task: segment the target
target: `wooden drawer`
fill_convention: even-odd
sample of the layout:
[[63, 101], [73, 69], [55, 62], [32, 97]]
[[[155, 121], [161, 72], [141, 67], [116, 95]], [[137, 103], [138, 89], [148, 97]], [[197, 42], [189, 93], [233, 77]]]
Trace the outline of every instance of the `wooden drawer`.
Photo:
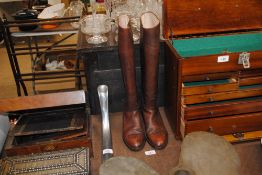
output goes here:
[[195, 82], [191, 82], [183, 83], [182, 88], [182, 95], [189, 95], [202, 94], [206, 94], [219, 92], [223, 92], [237, 90], [238, 88], [238, 84], [236, 80], [234, 79], [224, 79], [224, 80], [206, 81]]
[[240, 78], [239, 81], [239, 85], [242, 86], [253, 85], [258, 84], [262, 84], [262, 76], [257, 76], [259, 77], [254, 77]]
[[[236, 71], [245, 70], [245, 69], [242, 64], [238, 64], [239, 54], [241, 53], [232, 53], [230, 54], [202, 56], [194, 57], [190, 57], [183, 59], [182, 60], [182, 76], [189, 75], [205, 74], [209, 73], [224, 72]], [[247, 69], [252, 69], [261, 68], [262, 66], [262, 51], [258, 51], [256, 52], [250, 52], [250, 68]], [[229, 61], [227, 62], [218, 62], [218, 56], [229, 55]]]
[[[69, 105], [66, 109], [54, 110], [45, 110], [36, 112], [32, 112], [24, 113], [17, 122], [16, 126], [10, 129], [6, 141], [5, 145], [4, 150], [5, 155], [9, 156], [18, 155], [22, 155], [36, 153], [59, 150], [65, 149], [69, 149], [79, 147], [89, 147], [92, 151], [92, 142], [90, 133], [91, 133], [90, 129], [89, 116], [83, 107], [76, 108], [69, 108]], [[39, 121], [43, 126], [38, 125]], [[48, 122], [52, 120], [52, 123]]]
[[205, 74], [195, 75], [191, 75], [183, 76], [182, 79], [183, 82], [187, 82], [204, 81], [214, 80], [227, 79], [232, 79], [230, 78], [238, 79], [239, 73], [237, 72], [224, 72], [220, 73]]
[[[54, 133], [41, 134], [25, 136], [23, 138], [15, 136], [15, 133], [13, 129], [10, 130], [6, 141], [4, 151], [7, 156], [22, 155], [52, 151], [67, 149], [69, 149], [79, 147], [89, 147], [92, 154], [92, 142], [90, 134], [90, 127], [88, 122], [84, 122], [84, 128], [80, 130], [70, 131], [66, 131]], [[23, 141], [28, 140], [29, 137], [33, 141], [29, 141], [25, 142]], [[22, 139], [23, 143], [20, 143]], [[36, 142], [36, 139], [33, 138], [37, 138]]]
[[258, 84], [262, 84], [262, 69], [255, 69], [257, 70], [247, 71], [240, 71], [239, 74], [239, 85], [241, 86], [245, 86]]
[[260, 68], [261, 69], [247, 70], [241, 71], [240, 70], [239, 75], [241, 78], [250, 77], [262, 76], [262, 69]]
[[261, 130], [262, 128], [262, 112], [258, 112], [260, 113], [253, 113], [249, 114], [237, 115], [222, 117], [210, 119], [197, 120], [189, 121], [185, 121], [185, 134], [196, 131], [206, 131], [213, 132], [219, 135], [234, 134], [234, 133]]
[[261, 96], [262, 94], [262, 88], [260, 87], [256, 88], [254, 88], [239, 90], [226, 92], [222, 92], [209, 94], [193, 95], [190, 95], [184, 96], [182, 100], [183, 104], [195, 104], [202, 103], [219, 101], [226, 100], [241, 98], [252, 97], [257, 96]]
[[255, 97], [253, 98], [239, 99], [236, 101], [230, 101], [226, 102], [224, 101], [219, 103], [215, 103], [199, 105], [186, 106], [182, 107], [182, 111], [184, 111], [184, 119], [186, 120], [190, 120], [201, 119], [218, 117], [232, 115], [250, 113], [257, 112], [261, 112], [262, 110], [262, 97]]
[[[47, 152], [52, 151], [62, 150], [66, 149], [70, 149], [80, 147], [89, 147], [91, 151], [92, 147], [91, 138], [87, 136], [83, 136], [81, 137], [75, 138], [73, 139], [53, 142], [49, 142], [34, 144], [28, 145], [14, 146], [10, 144], [7, 145], [5, 149], [5, 154], [8, 156], [25, 155], [35, 153]], [[11, 139], [13, 138], [8, 138]]]

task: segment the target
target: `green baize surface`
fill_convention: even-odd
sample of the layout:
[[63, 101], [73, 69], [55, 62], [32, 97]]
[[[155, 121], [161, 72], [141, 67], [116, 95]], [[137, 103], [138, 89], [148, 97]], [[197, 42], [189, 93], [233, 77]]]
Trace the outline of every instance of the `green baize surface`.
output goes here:
[[211, 55], [218, 54], [231, 53], [242, 52], [246, 52], [262, 50], [262, 32], [257, 33], [240, 34], [228, 35], [219, 36], [205, 37], [198, 38], [182, 39], [175, 39], [171, 42], [173, 42], [173, 47], [175, 47], [177, 51], [180, 55], [181, 56], [185, 58], [189, 57], [198, 56]]

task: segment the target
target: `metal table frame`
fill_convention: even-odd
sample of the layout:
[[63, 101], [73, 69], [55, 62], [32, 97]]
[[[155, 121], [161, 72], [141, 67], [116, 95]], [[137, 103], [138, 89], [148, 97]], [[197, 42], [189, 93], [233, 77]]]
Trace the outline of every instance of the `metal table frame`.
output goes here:
[[[4, 35], [4, 39], [10, 63], [13, 74], [15, 80], [17, 91], [18, 96], [21, 96], [23, 90], [24, 95], [29, 95], [24, 81], [33, 81], [33, 89], [35, 92], [35, 80], [44, 79], [52, 79], [61, 78], [76, 77], [78, 78], [77, 85], [78, 89], [82, 88], [80, 79], [82, 75], [81, 74], [82, 70], [79, 69], [79, 60], [77, 55], [76, 61], [75, 70], [68, 70], [52, 72], [36, 72], [34, 69], [34, 65], [36, 60], [41, 54], [48, 53], [70, 52], [75, 51], [76, 53], [76, 44], [60, 44], [65, 40], [78, 33], [78, 29], [74, 29], [70, 24], [71, 22], [75, 22], [79, 20], [79, 17], [70, 17], [66, 18], [46, 19], [42, 19], [11, 21], [7, 21], [7, 19], [1, 20], [1, 27]], [[22, 73], [19, 66], [17, 56], [20, 55], [29, 55], [31, 59], [32, 63], [32, 73]], [[67, 34], [67, 36], [60, 40], [47, 46], [38, 46], [38, 36], [62, 35], [63, 34]], [[23, 37], [27, 38], [27, 47], [16, 47], [14, 42], [14, 38], [20, 38]], [[18, 26], [29, 26], [31, 25], [38, 25], [37, 29], [30, 31], [23, 32], [18, 30]], [[38, 26], [43, 25], [53, 25], [55, 24], [60, 26], [53, 29], [42, 29]], [[57, 76], [49, 76], [55, 74]]]

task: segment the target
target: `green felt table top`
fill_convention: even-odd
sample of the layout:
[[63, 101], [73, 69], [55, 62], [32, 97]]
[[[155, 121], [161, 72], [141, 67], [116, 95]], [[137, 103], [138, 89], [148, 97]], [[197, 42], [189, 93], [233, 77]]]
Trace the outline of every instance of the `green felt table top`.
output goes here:
[[205, 81], [189, 82], [184, 82], [184, 86], [186, 87], [201, 86], [214, 85], [223, 84], [230, 83], [230, 79], [221, 79], [221, 80]]
[[198, 38], [184, 39], [174, 39], [173, 41], [173, 45], [181, 56], [187, 58], [185, 57], [200, 56], [218, 54], [229, 53], [242, 52], [246, 52], [262, 50], [262, 32], [257, 32], [259, 33], [239, 34], [230, 35], [207, 37]]

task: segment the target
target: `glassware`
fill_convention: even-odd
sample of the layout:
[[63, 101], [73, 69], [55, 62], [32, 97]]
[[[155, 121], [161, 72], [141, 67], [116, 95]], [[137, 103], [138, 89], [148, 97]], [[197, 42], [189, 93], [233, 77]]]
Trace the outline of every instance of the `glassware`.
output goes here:
[[[84, 4], [79, 0], [75, 1], [71, 1], [69, 7], [65, 10], [64, 15], [64, 16], [73, 17], [79, 16], [81, 17], [83, 12], [84, 6]], [[79, 28], [80, 24], [79, 22], [74, 22], [70, 23], [74, 28]]]
[[96, 14], [96, 7], [97, 3], [96, 5], [96, 0], [90, 0], [90, 5], [92, 12], [92, 14], [93, 18]]
[[109, 19], [110, 18], [111, 19], [112, 5], [112, 1], [114, 0], [105, 0], [104, 2], [106, 10], [106, 13]]
[[[118, 0], [114, 0], [113, 7], [112, 15], [116, 22], [117, 25], [118, 21], [118, 17], [123, 14], [128, 15], [130, 20], [130, 23], [133, 34], [133, 39], [134, 41], [138, 41], [140, 37], [140, 17], [142, 13], [141, 12], [142, 4], [140, 0], [128, 0], [124, 1]], [[115, 39], [117, 42], [117, 39], [118, 41], [117, 34]]]
[[83, 18], [81, 24], [81, 31], [85, 34], [90, 35], [92, 36], [87, 37], [87, 42], [90, 44], [100, 44], [105, 42], [108, 40], [106, 36], [104, 36], [102, 35], [107, 33], [111, 30], [110, 23], [110, 22], [105, 14], [96, 14], [94, 15], [88, 15]]

